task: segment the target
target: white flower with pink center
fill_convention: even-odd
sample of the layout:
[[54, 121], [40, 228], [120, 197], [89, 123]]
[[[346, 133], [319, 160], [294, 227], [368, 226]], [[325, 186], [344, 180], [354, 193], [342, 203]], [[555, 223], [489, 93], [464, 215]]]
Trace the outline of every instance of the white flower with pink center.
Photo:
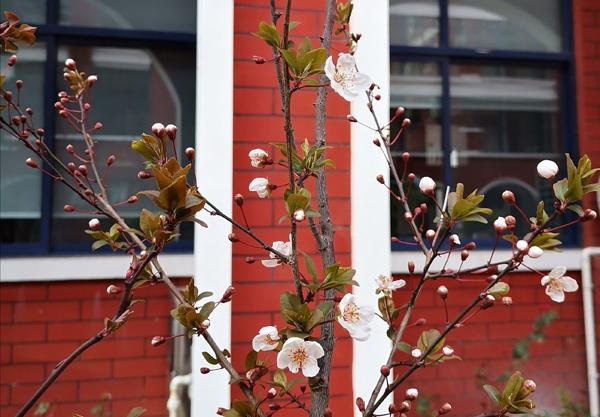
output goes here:
[[371, 306], [359, 303], [357, 297], [352, 294], [348, 293], [342, 299], [339, 304], [339, 308], [340, 314], [337, 321], [347, 330], [352, 338], [358, 341], [366, 341], [370, 336], [371, 329], [369, 324], [372, 320], [374, 316], [374, 310]]
[[327, 58], [324, 68], [325, 74], [329, 78], [331, 86], [335, 92], [348, 101], [353, 101], [368, 90], [371, 84], [371, 78], [367, 75], [357, 71], [355, 59], [351, 54], [344, 53], [340, 53], [336, 64], [334, 66], [332, 57]]
[[279, 342], [280, 337], [277, 328], [274, 326], [266, 326], [259, 329], [259, 334], [254, 337], [252, 341], [253, 350], [257, 352], [262, 351], [269, 351], [274, 350], [277, 346]]
[[562, 303], [565, 298], [565, 292], [574, 292], [578, 290], [579, 286], [576, 280], [568, 276], [563, 276], [567, 271], [563, 265], [559, 267], [556, 267], [550, 271], [548, 275], [544, 276], [541, 280], [541, 285], [546, 287], [545, 290], [546, 294], [555, 302]]
[[322, 347], [319, 343], [312, 341], [306, 341], [297, 337], [290, 337], [284, 344], [277, 356], [277, 367], [283, 369], [287, 368], [293, 373], [298, 373], [300, 370], [305, 377], [314, 377], [320, 371], [316, 360], [324, 356], [324, 351]]

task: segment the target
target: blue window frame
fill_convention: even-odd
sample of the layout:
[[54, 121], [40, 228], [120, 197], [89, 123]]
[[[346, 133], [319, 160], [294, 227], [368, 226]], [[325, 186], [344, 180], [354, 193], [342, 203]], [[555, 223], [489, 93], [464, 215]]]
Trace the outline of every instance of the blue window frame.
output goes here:
[[[533, 46], [519, 39], [504, 50], [502, 44], [498, 49], [474, 47], [470, 48], [452, 38], [452, 18], [448, 11], [453, 5], [456, 18], [457, 2], [465, 14], [473, 13], [476, 8], [507, 3], [514, 9], [515, 0], [491, 0], [486, 2], [465, 0], [391, 0], [390, 5], [390, 57], [392, 72], [392, 113], [399, 104], [407, 108], [407, 115], [414, 123], [394, 151], [397, 158], [405, 150], [411, 151], [412, 170], [422, 175], [429, 175], [439, 181], [452, 186], [457, 182], [469, 183], [469, 176], [480, 185], [486, 170], [485, 163], [505, 160], [500, 165], [510, 166], [513, 161], [521, 161], [530, 172], [535, 172], [535, 163], [546, 156], [562, 162], [565, 151], [577, 157], [577, 136], [575, 118], [575, 85], [572, 40], [572, 5], [570, 0], [556, 0], [554, 16], [547, 14], [545, 18], [555, 18], [558, 29], [554, 43], [547, 45], [547, 50], [532, 42]], [[498, 90], [515, 82], [525, 82], [531, 91], [530, 98], [539, 97], [517, 105], [513, 102], [500, 100], [490, 109], [485, 109], [483, 101], [469, 101], [468, 93], [460, 93], [476, 87], [469, 81], [486, 79], [499, 81]], [[468, 126], [468, 120], [484, 124], [487, 116], [498, 127], [495, 138], [483, 138], [488, 148], [497, 146], [489, 152], [469, 152], [470, 133], [475, 129]], [[510, 152], [511, 130], [519, 129], [522, 134], [531, 132], [530, 125], [537, 123], [548, 128], [533, 132], [541, 138], [537, 147], [533, 142], [524, 147], [526, 152]], [[491, 246], [494, 240], [489, 225], [487, 231], [476, 227], [459, 231], [467, 238], [473, 237], [484, 246]], [[400, 237], [407, 237], [408, 231], [399, 215], [401, 208], [391, 201], [392, 233]], [[540, 181], [532, 187], [516, 178], [517, 186], [522, 185], [522, 194], [535, 187], [535, 197], [552, 202], [551, 189]], [[579, 243], [579, 228], [571, 228], [560, 237], [564, 246], [573, 246]], [[482, 157], [483, 168], [478, 170], [475, 163], [464, 173], [460, 168], [462, 161], [470, 158], [474, 161]], [[402, 93], [396, 103], [394, 97], [394, 76], [399, 75]], [[399, 32], [394, 33], [394, 13], [403, 14]], [[515, 4], [519, 7], [525, 4], [547, 6], [539, 0], [528, 0]], [[498, 208], [508, 209], [498, 197], [504, 188], [499, 188], [491, 194], [497, 194]], [[512, 167], [501, 171], [494, 171], [495, 176], [510, 176]], [[392, 243], [392, 250], [406, 250], [408, 246]], [[456, 142], [461, 142], [466, 149], [456, 151]], [[488, 197], [485, 205], [495, 208], [492, 199]], [[412, 80], [418, 80], [415, 89], [408, 88]], [[422, 135], [410, 131], [425, 127]], [[493, 23], [488, 23], [482, 29], [493, 30]], [[435, 150], [425, 152], [422, 146], [429, 146]], [[473, 22], [464, 25], [473, 29]]]
[[[62, 81], [62, 62], [65, 48], [71, 53], [77, 52], [89, 57], [89, 66], [113, 65], [113, 78], [124, 75], [114, 66], [119, 57], [114, 56], [115, 50], [128, 58], [127, 65], [135, 59], [138, 67], [153, 65], [166, 74], [159, 84], [174, 95], [177, 106], [186, 108], [184, 112], [178, 110], [177, 114], [161, 110], [165, 123], [175, 122], [183, 132], [180, 147], [193, 146], [194, 135], [195, 55], [196, 36], [195, 31], [195, 2], [190, 3], [183, 0], [165, 3], [174, 14], [176, 10], [186, 17], [184, 26], [176, 26], [176, 20], [170, 24], [152, 25], [140, 18], [143, 14], [139, 8], [131, 11], [131, 24], [125, 19], [118, 19], [121, 28], [110, 27], [111, 7], [120, 3], [115, 0], [58, 1], [50, 0], [8, 0], [4, 7], [15, 11], [24, 21], [38, 26], [38, 44], [44, 47], [42, 107], [36, 109], [36, 122], [43, 120], [47, 144], [58, 152], [65, 146], [60, 140], [71, 140], [61, 127], [53, 106], [58, 91], [64, 88]], [[42, 176], [40, 182], [39, 214], [33, 219], [19, 221], [16, 227], [2, 227], [0, 251], [3, 256], [89, 252], [91, 241], [82, 232], [91, 214], [77, 219], [61, 217], [62, 211], [55, 209], [65, 203], [58, 202], [60, 184], [54, 184], [50, 178]], [[168, 247], [173, 251], [190, 251], [193, 247], [193, 226], [181, 231], [181, 238]], [[105, 14], [89, 24], [86, 20], [91, 14], [68, 15], [69, 8], [79, 7], [84, 3], [100, 16], [99, 9]], [[143, 130], [149, 131], [152, 122], [144, 119], [147, 124], [135, 126], [115, 136], [124, 143], [125, 137], [129, 141]], [[164, 99], [164, 95], [149, 106], [170, 108], [172, 103]], [[154, 75], [145, 74], [138, 68], [139, 72], [130, 76], [144, 86], [144, 79]], [[18, 240], [19, 227], [23, 230], [38, 228], [26, 239]], [[150, 87], [138, 87], [152, 101]], [[119, 159], [127, 161], [133, 153], [120, 152]], [[134, 173], [142, 167], [141, 161], [131, 159], [132, 167], [137, 164]], [[94, 92], [94, 99], [100, 101], [103, 92], [101, 88]], [[165, 22], [159, 13], [149, 10], [157, 21]], [[102, 122], [110, 129], [110, 115]], [[69, 229], [73, 229], [79, 238], [69, 236]], [[9, 221], [4, 216], [0, 221], [8, 226]], [[184, 74], [183, 66], [192, 69]], [[183, 80], [191, 80], [191, 84], [184, 84]], [[134, 210], [141, 209], [139, 202]], [[28, 16], [37, 21], [28, 21]], [[101, 71], [99, 85], [103, 76]], [[173, 76], [168, 75], [172, 69]]]

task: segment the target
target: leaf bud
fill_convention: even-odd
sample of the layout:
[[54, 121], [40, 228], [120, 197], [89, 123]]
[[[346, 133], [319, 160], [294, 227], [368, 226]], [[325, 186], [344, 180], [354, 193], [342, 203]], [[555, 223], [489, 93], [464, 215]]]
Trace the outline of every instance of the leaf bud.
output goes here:
[[442, 415], [445, 414], [449, 413], [452, 411], [452, 407], [450, 403], [446, 403], [442, 405], [438, 411], [438, 414]]
[[63, 210], [66, 212], [74, 212], [75, 210], [75, 209], [72, 205], [66, 204], [68, 205], [64, 205]]
[[176, 126], [172, 124], [168, 124], [165, 128], [165, 131], [170, 140], [174, 141], [176, 140], [177, 132], [177, 128]]
[[443, 285], [439, 286], [436, 290], [438, 295], [442, 300], [445, 300], [447, 297], [449, 292], [447, 287]]
[[380, 371], [381, 375], [385, 377], [389, 376], [391, 371], [390, 370], [389, 366], [385, 365], [383, 365], [382, 367], [381, 365]]
[[25, 162], [26, 164], [27, 165], [32, 168], [38, 168], [38, 165], [36, 161], [31, 158], [27, 158]]
[[106, 289], [107, 294], [111, 295], [115, 295], [121, 293], [121, 288], [113, 284], [110, 284]]
[[349, 114], [346, 116], [347, 120], [351, 123], [354, 123], [358, 121], [353, 115]]
[[166, 339], [165, 337], [161, 336], [154, 336], [151, 341], [151, 345], [154, 347], [156, 347], [165, 343]]
[[194, 159], [195, 153], [195, 149], [192, 147], [187, 147], [185, 150], [185, 154], [189, 161], [191, 161]]
[[507, 203], [512, 205], [515, 204], [516, 201], [515, 196], [513, 192], [509, 190], [505, 190], [502, 194], [502, 199]]
[[383, 175], [381, 174], [380, 174], [376, 176], [377, 181], [382, 184], [385, 184], [385, 179]]

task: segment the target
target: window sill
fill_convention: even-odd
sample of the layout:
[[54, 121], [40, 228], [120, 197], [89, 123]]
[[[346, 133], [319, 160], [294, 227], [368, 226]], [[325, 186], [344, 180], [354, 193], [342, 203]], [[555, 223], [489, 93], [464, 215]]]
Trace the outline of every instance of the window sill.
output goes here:
[[[577, 271], [581, 270], [582, 249], [579, 248], [575, 249], [565, 249], [560, 252], [554, 252], [546, 251], [542, 257], [536, 259], [528, 258], [526, 263], [529, 267], [543, 271], [547, 271], [556, 266], [564, 266], [570, 271]], [[408, 273], [407, 263], [412, 260], [415, 264], [417, 272], [422, 271], [424, 264], [424, 259], [421, 252], [413, 251], [392, 251], [392, 274]], [[463, 266], [465, 269], [485, 264], [489, 260], [490, 250], [476, 250], [470, 252], [470, 256], [465, 262]], [[510, 249], [496, 250], [493, 260], [498, 261], [509, 259], [511, 255]], [[458, 253], [452, 255], [446, 267], [457, 271], [460, 264], [460, 257]], [[431, 270], [440, 270], [446, 257], [442, 259], [435, 260]], [[527, 271], [525, 267], [520, 267], [519, 271]]]
[[[0, 257], [0, 283], [81, 280], [90, 280], [113, 279], [123, 277], [128, 268], [130, 260], [129, 256], [99, 255], [92, 256], [55, 256], [33, 257]], [[189, 277], [193, 275], [193, 254], [164, 254], [160, 256], [161, 263], [165, 269], [172, 277]]]

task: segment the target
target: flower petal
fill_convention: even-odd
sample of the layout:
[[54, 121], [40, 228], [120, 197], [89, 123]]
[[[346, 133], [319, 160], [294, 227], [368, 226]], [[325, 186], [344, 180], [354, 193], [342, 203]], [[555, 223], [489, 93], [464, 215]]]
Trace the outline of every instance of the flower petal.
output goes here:
[[319, 371], [319, 368], [316, 359], [312, 357], [308, 357], [302, 369], [302, 372], [305, 377], [313, 377], [317, 375]]
[[272, 333], [278, 334], [277, 329], [275, 326], [264, 326], [259, 330], [259, 334], [264, 335], [268, 334], [270, 335], [274, 334]]
[[567, 268], [563, 266], [559, 266], [554, 268], [553, 268], [548, 275], [553, 278], [557, 278], [561, 277], [567, 272]]
[[284, 369], [288, 367], [291, 361], [287, 350], [283, 349], [278, 353], [277, 358], [277, 367], [281, 369]]
[[309, 356], [313, 357], [317, 359], [323, 357], [324, 355], [324, 351], [321, 345], [317, 342], [312, 341], [309, 341], [305, 342], [305, 349]]
[[266, 344], [264, 341], [264, 335], [260, 334], [258, 334], [253, 338], [252, 343], [253, 350], [257, 352], [263, 350]]
[[394, 281], [390, 284], [389, 285], [389, 289], [392, 290], [400, 289], [406, 285], [406, 281], [402, 279], [399, 279]]
[[563, 291], [559, 289], [555, 289], [555, 288], [551, 286], [547, 286], [545, 291], [548, 296], [554, 301], [560, 303], [564, 302], [565, 296]]
[[340, 53], [337, 60], [336, 67], [338, 71], [343, 72], [351, 71], [355, 71], [356, 67], [356, 62], [354, 56], [350, 54], [346, 53]]
[[269, 268], [276, 267], [279, 265], [279, 260], [277, 259], [270, 259], [266, 260], [261, 260], [262, 265]]
[[547, 276], [543, 276], [541, 280], [541, 285], [544, 286], [548, 284], [550, 282], [551, 278], [550, 276], [546, 275]]
[[372, 82], [370, 77], [367, 75], [363, 73], [356, 73], [354, 80], [355, 85], [353, 90], [358, 93], [360, 92], [364, 92], [369, 89], [370, 86]]
[[335, 65], [333, 64], [333, 60], [332, 56], [329, 56], [326, 61], [324, 67], [324, 71], [326, 75], [329, 79], [331, 81], [333, 81], [335, 76]]
[[559, 281], [562, 286], [564, 291], [569, 292], [574, 292], [578, 290], [579, 286], [576, 280], [568, 276], [564, 276], [560, 278], [559, 277]]

